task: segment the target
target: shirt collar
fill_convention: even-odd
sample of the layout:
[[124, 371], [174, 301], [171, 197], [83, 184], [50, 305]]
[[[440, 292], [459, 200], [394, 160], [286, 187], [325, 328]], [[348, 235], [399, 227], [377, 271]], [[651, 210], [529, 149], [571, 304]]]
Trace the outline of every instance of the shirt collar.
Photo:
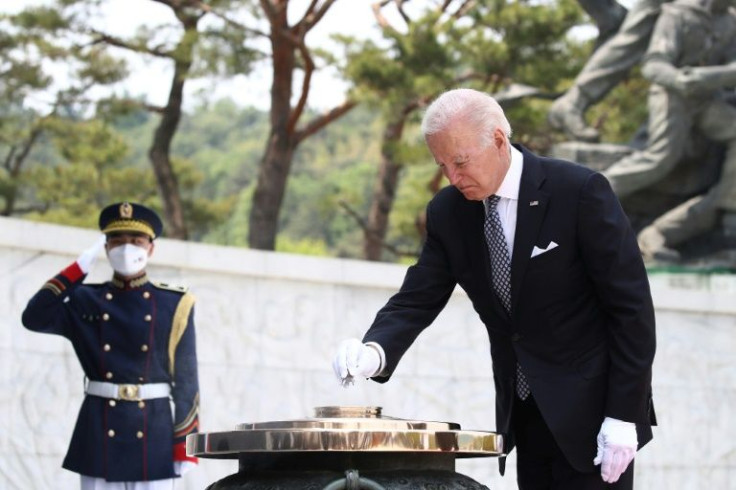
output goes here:
[[[520, 188], [520, 183], [523, 166], [523, 155], [519, 150], [510, 145], [511, 159], [509, 168], [499, 188], [494, 195], [507, 199], [518, 200]], [[487, 199], [483, 199], [483, 203], [487, 214]]]
[[511, 159], [509, 168], [499, 188], [495, 194], [502, 198], [518, 200], [523, 163], [523, 156], [521, 152], [511, 145]]

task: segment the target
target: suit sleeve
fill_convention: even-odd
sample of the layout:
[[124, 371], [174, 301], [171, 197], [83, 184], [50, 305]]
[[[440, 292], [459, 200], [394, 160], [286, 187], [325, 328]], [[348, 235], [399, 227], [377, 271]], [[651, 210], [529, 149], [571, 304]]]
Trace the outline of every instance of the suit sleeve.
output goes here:
[[582, 188], [579, 206], [579, 236], [582, 253], [586, 268], [595, 288], [599, 303], [607, 319], [610, 362], [608, 390], [605, 415], [629, 422], [648, 423], [649, 406], [651, 399], [651, 387], [652, 365], [656, 347], [654, 310], [646, 271], [634, 232], [618, 200], [604, 176], [594, 173]]
[[175, 351], [172, 395], [174, 403], [174, 461], [188, 461], [197, 462], [198, 458], [186, 456], [186, 436], [198, 432], [199, 398], [198, 375], [196, 347], [196, 339], [194, 323], [194, 307], [189, 313], [186, 323], [186, 328], [175, 346]]
[[381, 382], [387, 381], [397, 366], [402, 356], [422, 331], [432, 323], [446, 305], [454, 289], [456, 282], [450, 271], [446, 254], [433, 222], [432, 203], [427, 207], [427, 237], [417, 263], [408, 269], [400, 289], [377, 314], [373, 324], [363, 338], [363, 342], [376, 342], [383, 348], [386, 358], [386, 366], [382, 373], [373, 380]]
[[31, 298], [22, 314], [22, 323], [27, 329], [38, 332], [56, 334], [69, 337], [68, 327], [73, 324], [71, 308], [67, 300], [76, 287], [82, 284], [85, 276], [75, 261], [68, 267], [46, 282], [36, 294]]

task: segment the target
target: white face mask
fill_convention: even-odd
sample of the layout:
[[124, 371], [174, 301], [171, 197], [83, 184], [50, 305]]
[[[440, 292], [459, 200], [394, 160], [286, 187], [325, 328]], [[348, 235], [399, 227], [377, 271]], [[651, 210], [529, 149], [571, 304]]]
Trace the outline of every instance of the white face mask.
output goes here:
[[130, 244], [125, 244], [116, 247], [108, 251], [108, 259], [113, 269], [119, 274], [125, 276], [132, 276], [137, 274], [143, 270], [147, 264], [148, 252], [146, 249]]

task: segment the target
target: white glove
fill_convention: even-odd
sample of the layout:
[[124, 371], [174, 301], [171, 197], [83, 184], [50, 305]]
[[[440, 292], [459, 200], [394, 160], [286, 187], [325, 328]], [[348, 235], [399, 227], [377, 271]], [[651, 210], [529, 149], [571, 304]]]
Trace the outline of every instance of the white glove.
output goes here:
[[601, 464], [601, 475], [604, 482], [615, 483], [633, 460], [637, 449], [637, 436], [635, 424], [608, 417], [606, 417], [603, 422], [597, 438], [597, 454], [594, 460], [594, 465]]
[[84, 274], [88, 274], [96, 261], [106, 242], [106, 234], [101, 234], [93, 245], [87, 249], [77, 258], [76, 263]]
[[186, 460], [184, 461], [174, 461], [174, 471], [176, 475], [182, 476], [186, 473], [193, 468], [198, 464], [192, 461]]
[[333, 360], [333, 369], [341, 384], [346, 387], [353, 383], [356, 376], [369, 378], [377, 374], [381, 366], [381, 357], [377, 349], [366, 345], [357, 339], [350, 339], [342, 342], [339, 346], [336, 354]]

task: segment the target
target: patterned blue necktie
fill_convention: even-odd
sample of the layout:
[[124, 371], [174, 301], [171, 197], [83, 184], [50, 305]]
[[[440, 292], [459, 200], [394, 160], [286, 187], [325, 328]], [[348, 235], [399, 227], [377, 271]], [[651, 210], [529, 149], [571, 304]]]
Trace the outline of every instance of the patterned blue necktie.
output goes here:
[[[492, 284], [495, 292], [507, 312], [511, 314], [511, 263], [508, 245], [506, 241], [497, 207], [500, 197], [492, 194], [487, 200], [487, 213], [484, 225], [484, 232], [489, 252], [492, 269]], [[517, 377], [516, 384], [516, 392], [520, 399], [525, 400], [530, 394], [528, 383], [517, 361], [516, 372]]]

